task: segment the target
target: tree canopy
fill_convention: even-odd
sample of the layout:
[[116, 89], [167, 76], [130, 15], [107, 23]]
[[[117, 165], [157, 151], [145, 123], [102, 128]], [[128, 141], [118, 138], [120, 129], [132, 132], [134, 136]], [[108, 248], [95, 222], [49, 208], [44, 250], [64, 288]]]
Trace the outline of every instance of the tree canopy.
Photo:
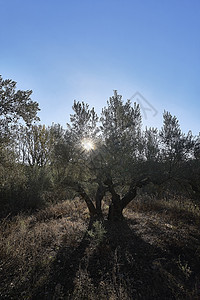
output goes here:
[[16, 82], [9, 79], [4, 80], [0, 74], [0, 139], [7, 137], [12, 134], [13, 130], [16, 129], [17, 124], [20, 120], [24, 121], [26, 125], [30, 125], [33, 120], [38, 121], [37, 113], [39, 110], [39, 104], [31, 99], [32, 90], [25, 91], [21, 90], [16, 90]]

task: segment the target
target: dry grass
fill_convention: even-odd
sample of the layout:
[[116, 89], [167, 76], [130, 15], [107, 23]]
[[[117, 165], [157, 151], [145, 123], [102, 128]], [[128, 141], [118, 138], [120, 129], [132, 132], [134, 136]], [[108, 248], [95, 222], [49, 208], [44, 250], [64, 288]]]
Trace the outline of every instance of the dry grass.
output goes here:
[[[7, 218], [1, 220], [0, 235], [0, 299], [107, 299], [113, 300], [118, 299], [200, 299], [200, 235], [199, 231], [200, 217], [200, 207], [191, 200], [178, 197], [170, 200], [165, 199], [157, 200], [148, 196], [139, 197], [128, 206], [124, 213], [127, 222], [111, 224], [107, 221], [101, 226], [93, 228], [96, 232], [87, 234], [89, 219], [88, 213], [84, 203], [76, 199], [72, 201], [66, 201], [49, 207], [34, 214], [28, 215], [21, 214], [11, 219]], [[104, 212], [108, 207], [104, 205]], [[97, 241], [97, 237], [102, 238]]]
[[[83, 222], [85, 207], [76, 200], [74, 202], [68, 201], [52, 206], [33, 215], [29, 216], [19, 215], [10, 220], [2, 220], [0, 232], [0, 265], [1, 275], [0, 279], [1, 283], [1, 296], [4, 298], [11, 298], [17, 295], [23, 299], [31, 298], [31, 295], [37, 287], [47, 280], [52, 264], [56, 257], [57, 253], [64, 242], [70, 248], [75, 247], [80, 241], [86, 229], [85, 217]], [[83, 213], [81, 217], [80, 213], [82, 209]]]
[[177, 226], [185, 224], [197, 226], [200, 225], [200, 203], [191, 199], [186, 198], [182, 196], [177, 196], [161, 199], [157, 199], [148, 195], [144, 195], [142, 196], [138, 196], [135, 201], [132, 201], [129, 205], [126, 210], [130, 211], [139, 212], [146, 212], [152, 215], [157, 215], [164, 220], [172, 223]]

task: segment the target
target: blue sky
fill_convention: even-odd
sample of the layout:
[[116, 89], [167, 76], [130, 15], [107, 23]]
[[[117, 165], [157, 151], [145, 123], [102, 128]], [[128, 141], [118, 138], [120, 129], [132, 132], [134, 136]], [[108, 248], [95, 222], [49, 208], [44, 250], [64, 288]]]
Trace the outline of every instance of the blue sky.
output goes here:
[[64, 0], [0, 0], [0, 73], [4, 78], [10, 78], [17, 81], [19, 89], [33, 89], [32, 99], [39, 102], [41, 110], [39, 115], [42, 123], [49, 125], [53, 122], [64, 125], [68, 122], [74, 99], [86, 102], [95, 107], [98, 113], [104, 107], [109, 96], [113, 95], [113, 89], [117, 89], [124, 99], [130, 98], [136, 91], [140, 92], [145, 99], [155, 108], [158, 113], [154, 117], [152, 111], [147, 111], [147, 119], [143, 119], [144, 125], [162, 127], [162, 114], [164, 109], [169, 111], [179, 119], [182, 130], [186, 132], [191, 129], [194, 135], [200, 132], [200, 123], [199, 119], [200, 107], [200, 0], [194, 0], [105, 0], [76, 0], [72, 1]]

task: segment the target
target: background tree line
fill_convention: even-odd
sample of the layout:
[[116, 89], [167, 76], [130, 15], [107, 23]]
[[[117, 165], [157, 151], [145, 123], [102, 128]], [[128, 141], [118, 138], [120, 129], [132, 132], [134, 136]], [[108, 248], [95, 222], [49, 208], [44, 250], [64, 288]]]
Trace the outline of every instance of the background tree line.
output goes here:
[[[106, 195], [110, 195], [108, 219], [123, 219], [123, 209], [134, 199], [138, 192], [159, 194], [159, 190], [162, 196], [172, 193], [185, 193], [197, 200], [200, 194], [200, 134], [194, 137], [190, 131], [186, 134], [182, 132], [178, 121], [176, 117], [165, 111], [163, 115], [163, 125], [161, 129], [153, 128], [142, 129], [142, 120], [139, 105], [128, 100], [125, 103], [115, 90], [113, 95], [107, 102], [107, 106], [103, 108], [100, 116], [84, 102], [74, 102], [73, 109], [74, 113], [70, 117], [70, 122], [65, 130], [60, 124], [53, 124], [49, 126], [41, 125], [37, 116], [39, 109], [38, 103], [31, 100], [32, 91], [24, 91], [16, 90], [16, 83], [12, 80], [4, 80], [0, 75], [0, 210], [2, 215], [26, 209], [36, 209], [55, 201], [59, 201], [77, 195], [86, 202], [91, 217], [102, 217], [101, 203]], [[90, 147], [85, 147], [83, 143], [89, 143]]]

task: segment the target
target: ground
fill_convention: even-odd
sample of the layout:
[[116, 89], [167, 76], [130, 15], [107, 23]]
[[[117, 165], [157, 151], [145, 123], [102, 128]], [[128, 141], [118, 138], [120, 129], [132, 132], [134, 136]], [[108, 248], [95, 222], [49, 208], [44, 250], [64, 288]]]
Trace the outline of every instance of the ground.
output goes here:
[[[112, 223], [106, 220], [103, 224], [95, 222], [93, 227], [89, 228], [89, 215], [84, 203], [79, 199], [63, 201], [62, 203], [52, 205], [47, 208], [31, 214], [20, 214], [14, 217], [9, 216], [1, 221], [0, 268], [0, 299], [9, 299], [107, 299], [111, 300], [118, 299], [200, 299], [200, 210], [197, 202], [181, 197], [175, 197], [167, 199], [157, 199], [146, 196], [136, 198], [124, 211], [124, 221]], [[104, 212], [108, 211], [108, 206], [104, 203]]]

